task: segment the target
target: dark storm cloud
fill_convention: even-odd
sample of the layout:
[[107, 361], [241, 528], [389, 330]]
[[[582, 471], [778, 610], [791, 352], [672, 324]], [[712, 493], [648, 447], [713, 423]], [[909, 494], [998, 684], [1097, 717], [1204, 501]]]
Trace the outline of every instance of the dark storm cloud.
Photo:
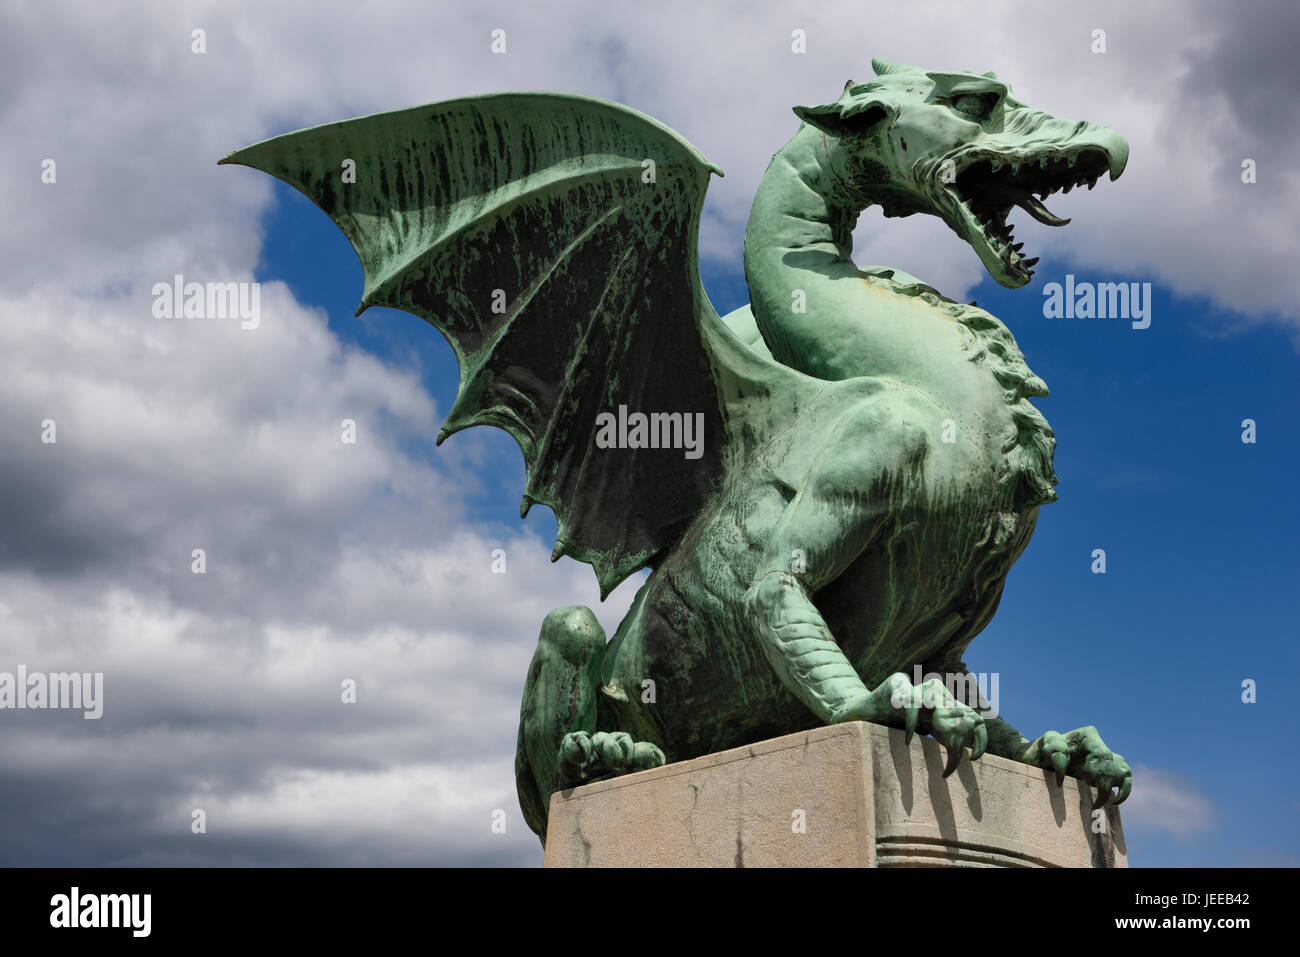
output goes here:
[[[1233, 4], [1207, 3], [1201, 8], [1208, 21], [1216, 27], [1213, 41], [1189, 53], [1187, 78], [1181, 88], [1184, 121], [1190, 124], [1198, 123], [1198, 104], [1215, 97], [1226, 103], [1236, 124], [1249, 139], [1241, 147], [1261, 146], [1268, 157], [1291, 166], [1289, 158], [1300, 139], [1300, 124], [1296, 121], [1297, 103], [1300, 98], [1300, 72], [1296, 67], [1296, 45], [1300, 37], [1300, 4], [1270, 1]], [[1216, 136], [1215, 130], [1206, 130], [1207, 135]]]

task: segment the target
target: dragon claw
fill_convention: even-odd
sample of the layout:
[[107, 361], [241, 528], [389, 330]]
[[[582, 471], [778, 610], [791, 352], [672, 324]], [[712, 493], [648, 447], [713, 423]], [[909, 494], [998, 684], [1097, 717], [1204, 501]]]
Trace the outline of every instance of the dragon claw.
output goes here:
[[563, 764], [579, 767], [591, 760], [593, 753], [593, 747], [590, 736], [585, 732], [571, 732], [564, 737], [561, 743], [560, 757]]
[[947, 778], [957, 770], [967, 747], [971, 747], [971, 761], [980, 758], [988, 749], [989, 733], [981, 713], [953, 696], [941, 681], [932, 678], [920, 685], [913, 685], [903, 673], [894, 673], [869, 694], [872, 709], [842, 709], [849, 714], [870, 714], [864, 718], [903, 730], [905, 743], [910, 744], [917, 731], [931, 736], [948, 750], [943, 777]]
[[946, 778], [956, 771], [959, 766], [964, 753], [964, 748], [959, 745], [955, 745], [949, 751], [948, 762], [942, 776]]
[[578, 784], [605, 777], [658, 767], [666, 763], [666, 757], [659, 747], [650, 742], [636, 741], [630, 735], [623, 732], [596, 732], [592, 734], [582, 731], [567, 733], [560, 744], [561, 780], [567, 785]]
[[1051, 752], [1050, 759], [1055, 771], [1057, 788], [1063, 787], [1068, 765], [1068, 758], [1063, 752]]
[[[1054, 731], [1047, 732], [1034, 743], [1025, 759], [1031, 764], [1055, 772], [1057, 787], [1062, 787], [1067, 773], [1071, 773], [1098, 790], [1092, 807], [1095, 811], [1111, 800], [1117, 805], [1128, 798], [1132, 790], [1132, 772], [1124, 758], [1108, 748], [1094, 727], [1089, 726], [1063, 735]], [[1112, 793], [1116, 787], [1119, 793]]]

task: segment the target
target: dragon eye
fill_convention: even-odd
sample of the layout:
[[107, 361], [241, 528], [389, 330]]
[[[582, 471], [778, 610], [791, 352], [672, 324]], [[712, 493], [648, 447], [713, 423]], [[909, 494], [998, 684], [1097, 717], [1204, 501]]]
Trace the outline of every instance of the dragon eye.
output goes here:
[[954, 98], [951, 103], [952, 107], [957, 111], [969, 117], [976, 119], [986, 119], [996, 99], [992, 96], [977, 94], [964, 94]]

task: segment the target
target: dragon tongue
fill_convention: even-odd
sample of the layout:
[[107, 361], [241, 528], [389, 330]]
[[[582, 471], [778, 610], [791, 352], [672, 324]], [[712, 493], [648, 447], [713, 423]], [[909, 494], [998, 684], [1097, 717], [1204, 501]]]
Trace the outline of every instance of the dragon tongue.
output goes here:
[[1069, 223], [1070, 219], [1061, 219], [1053, 214], [1035, 197], [1027, 192], [1016, 198], [1016, 204], [1026, 211], [1036, 220], [1042, 223], [1053, 226], [1063, 226]]

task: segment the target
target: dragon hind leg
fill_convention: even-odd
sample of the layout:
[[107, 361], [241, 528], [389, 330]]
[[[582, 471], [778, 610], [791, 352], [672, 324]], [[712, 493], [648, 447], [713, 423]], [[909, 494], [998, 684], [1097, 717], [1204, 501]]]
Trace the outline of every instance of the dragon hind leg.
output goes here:
[[521, 809], [529, 826], [545, 842], [549, 798], [555, 791], [597, 778], [663, 765], [666, 759], [657, 746], [635, 741], [627, 733], [597, 731], [597, 706], [606, 637], [594, 614], [585, 606], [567, 606], [551, 612], [544, 621], [525, 683], [516, 756], [516, 780]]
[[566, 735], [578, 731], [593, 733], [596, 726], [598, 690], [606, 637], [593, 612], [584, 606], [567, 606], [551, 611], [543, 621], [538, 643], [528, 671], [522, 701], [516, 760], [516, 780], [521, 809], [530, 828], [545, 842], [549, 798], [560, 786], [560, 746]]

